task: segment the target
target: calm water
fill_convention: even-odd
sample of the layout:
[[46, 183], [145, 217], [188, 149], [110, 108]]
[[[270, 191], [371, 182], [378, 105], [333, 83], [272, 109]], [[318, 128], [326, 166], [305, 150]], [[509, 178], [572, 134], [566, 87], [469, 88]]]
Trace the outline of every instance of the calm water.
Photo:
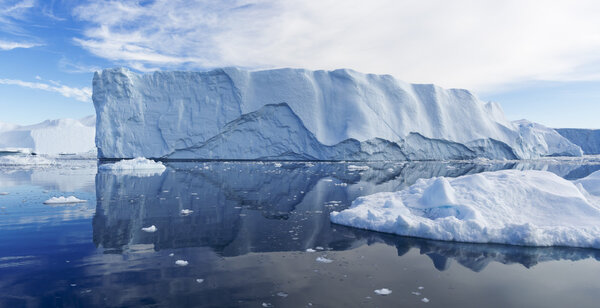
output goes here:
[[[372, 163], [367, 170], [354, 170], [355, 163], [281, 163], [220, 162], [169, 163], [167, 171], [160, 175], [144, 174], [132, 175], [97, 172], [96, 161], [64, 161], [54, 167], [21, 169], [0, 167], [0, 194], [0, 215], [0, 307], [88, 307], [92, 306], [249, 307], [421, 307], [597, 307], [600, 300], [600, 250], [560, 248], [538, 248], [442, 242], [394, 236], [332, 225], [328, 217], [329, 211], [345, 209], [358, 196], [381, 191], [400, 190], [420, 178], [461, 175], [508, 168], [548, 170], [568, 179], [580, 178], [600, 169], [600, 159], [582, 160], [546, 160], [533, 162], [489, 164], [427, 162], [417, 163]], [[42, 203], [51, 196], [71, 196], [86, 199], [86, 203], [67, 206], [49, 206]], [[392, 293], [386, 296], [376, 295], [374, 289], [391, 288]], [[141, 228], [153, 225], [159, 229], [153, 233], [142, 232]], [[184, 268], [175, 264], [175, 260], [185, 260], [190, 263]], [[190, 215], [181, 215], [181, 209], [193, 210]], [[317, 262], [318, 257], [329, 259], [331, 263]]]

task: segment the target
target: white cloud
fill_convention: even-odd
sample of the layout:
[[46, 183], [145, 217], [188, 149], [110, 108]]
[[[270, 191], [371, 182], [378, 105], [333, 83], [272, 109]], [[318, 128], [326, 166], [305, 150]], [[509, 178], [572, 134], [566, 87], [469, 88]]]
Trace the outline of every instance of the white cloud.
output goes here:
[[597, 15], [600, 5], [598, 1], [542, 1], [528, 0], [488, 1], [357, 0], [217, 1], [156, 0], [145, 4], [135, 1], [95, 1], [74, 9], [75, 16], [90, 23], [82, 36], [74, 41], [95, 55], [142, 70], [154, 68], [207, 68], [221, 66], [239, 66], [251, 68], [300, 67], [315, 69], [353, 68], [363, 72], [388, 73], [410, 82], [433, 82], [449, 87], [463, 87], [487, 90], [526, 80], [597, 80], [600, 66], [600, 20]]
[[10, 50], [18, 48], [30, 48], [38, 46], [41, 46], [38, 44], [32, 43], [12, 42], [4, 41], [0, 40], [0, 50]]
[[54, 81], [49, 81], [52, 83], [50, 84], [39, 82], [28, 82], [19, 80], [9, 79], [0, 79], [0, 84], [11, 85], [15, 85], [28, 88], [41, 90], [58, 93], [63, 96], [68, 98], [72, 98], [82, 102], [91, 102], [92, 89], [88, 87], [79, 88], [71, 87], [66, 86]]

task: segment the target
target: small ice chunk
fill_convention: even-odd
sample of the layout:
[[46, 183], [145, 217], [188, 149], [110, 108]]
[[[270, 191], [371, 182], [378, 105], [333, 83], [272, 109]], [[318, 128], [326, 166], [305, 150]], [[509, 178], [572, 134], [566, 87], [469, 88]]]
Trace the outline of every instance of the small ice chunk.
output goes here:
[[275, 167], [279, 168], [282, 167], [282, 164], [280, 163], [275, 163], [273, 164], [274, 166]]
[[284, 298], [288, 296], [288, 293], [284, 292], [279, 292], [278, 291], [277, 296], [282, 297]]
[[262, 305], [262, 307], [272, 307], [274, 306], [270, 303], [263, 302]]
[[315, 252], [317, 251], [311, 248], [309, 248], [305, 250], [307, 251], [305, 252]]
[[430, 300], [427, 298], [422, 298], [421, 301], [425, 303], [428, 303]]
[[10, 193], [6, 192], [0, 192], [0, 195], [7, 195]]
[[181, 215], [188, 215], [194, 212], [192, 211], [194, 210], [186, 209], [182, 209], [180, 212]]
[[176, 265], [181, 266], [187, 266], [189, 264], [188, 261], [184, 260], [177, 260], [175, 263]]
[[425, 288], [423, 286], [419, 286], [418, 288], [419, 290], [423, 290]]
[[315, 247], [316, 250], [324, 250], [324, 248], [320, 246]]
[[154, 225], [149, 226], [151, 227], [145, 227], [141, 229], [141, 230], [145, 232], [152, 233], [157, 231], [157, 227]]
[[196, 279], [196, 282], [199, 283], [203, 283], [204, 281], [204, 279]]
[[169, 256], [169, 257], [173, 257], [174, 255], [174, 253], [170, 253]]
[[53, 197], [45, 201], [44, 204], [66, 204], [83, 203], [87, 201], [85, 200], [81, 200], [74, 196], [65, 197], [61, 196], [62, 197]]
[[362, 171], [367, 170], [370, 168], [367, 166], [352, 165], [348, 165], [347, 168], [350, 171]]
[[331, 263], [334, 261], [323, 256], [320, 256], [316, 258], [316, 261], [319, 262], [329, 264], [327, 263]]
[[421, 293], [419, 292], [412, 292], [410, 293], [417, 296], [421, 295]]
[[392, 293], [392, 290], [385, 288], [380, 289], [374, 290], [374, 294], [375, 293], [379, 295], [388, 295]]

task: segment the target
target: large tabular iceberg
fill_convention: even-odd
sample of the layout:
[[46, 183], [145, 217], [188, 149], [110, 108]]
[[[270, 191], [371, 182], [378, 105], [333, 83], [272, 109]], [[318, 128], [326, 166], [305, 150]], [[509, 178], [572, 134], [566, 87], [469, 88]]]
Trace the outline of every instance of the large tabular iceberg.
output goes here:
[[440, 177], [420, 181], [403, 191], [378, 193], [356, 199], [350, 208], [344, 211], [331, 213], [332, 222], [343, 225], [389, 233], [440, 240], [485, 243], [500, 243], [530, 246], [567, 246], [600, 248], [600, 203], [596, 197], [590, 195], [582, 186], [597, 184], [597, 174], [580, 181], [581, 185], [568, 181], [552, 173], [543, 171], [529, 171], [505, 170], [451, 178]]
[[[388, 75], [363, 74], [351, 70], [313, 71], [298, 69], [282, 69], [250, 72], [233, 68], [219, 69], [207, 72], [158, 72], [140, 75], [123, 68], [115, 68], [96, 73], [93, 82], [93, 99], [98, 119], [96, 141], [100, 158], [125, 158], [142, 157], [177, 159], [262, 159], [369, 160], [389, 159], [406, 160], [465, 159], [477, 157], [496, 159], [515, 159], [554, 155], [581, 155], [581, 150], [559, 135], [546, 134], [534, 129], [524, 130], [517, 125], [507, 121], [497, 103], [483, 103], [468, 91], [456, 89], [445, 90], [434, 85], [410, 84], [399, 81]], [[543, 140], [550, 135], [557, 139], [549, 143]]]

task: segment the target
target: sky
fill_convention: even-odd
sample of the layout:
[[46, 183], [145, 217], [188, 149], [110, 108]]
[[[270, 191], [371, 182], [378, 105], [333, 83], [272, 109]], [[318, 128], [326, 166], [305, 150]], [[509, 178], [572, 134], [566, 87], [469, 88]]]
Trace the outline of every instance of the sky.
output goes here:
[[325, 69], [349, 68], [366, 73], [390, 74], [400, 80], [413, 83], [433, 83], [446, 88], [465, 88], [475, 93], [481, 100], [499, 102], [509, 120], [528, 119], [552, 127], [600, 128], [600, 2], [596, 1], [464, 0], [281, 0], [217, 0], [213, 1], [153, 0], [144, 1], [0, 0], [0, 122], [31, 124], [54, 118], [79, 118], [95, 113], [91, 98], [93, 73], [104, 68], [124, 66], [141, 73], [157, 70], [183, 70], [206, 71], [217, 67], [232, 66], [253, 70], [286, 67]]

